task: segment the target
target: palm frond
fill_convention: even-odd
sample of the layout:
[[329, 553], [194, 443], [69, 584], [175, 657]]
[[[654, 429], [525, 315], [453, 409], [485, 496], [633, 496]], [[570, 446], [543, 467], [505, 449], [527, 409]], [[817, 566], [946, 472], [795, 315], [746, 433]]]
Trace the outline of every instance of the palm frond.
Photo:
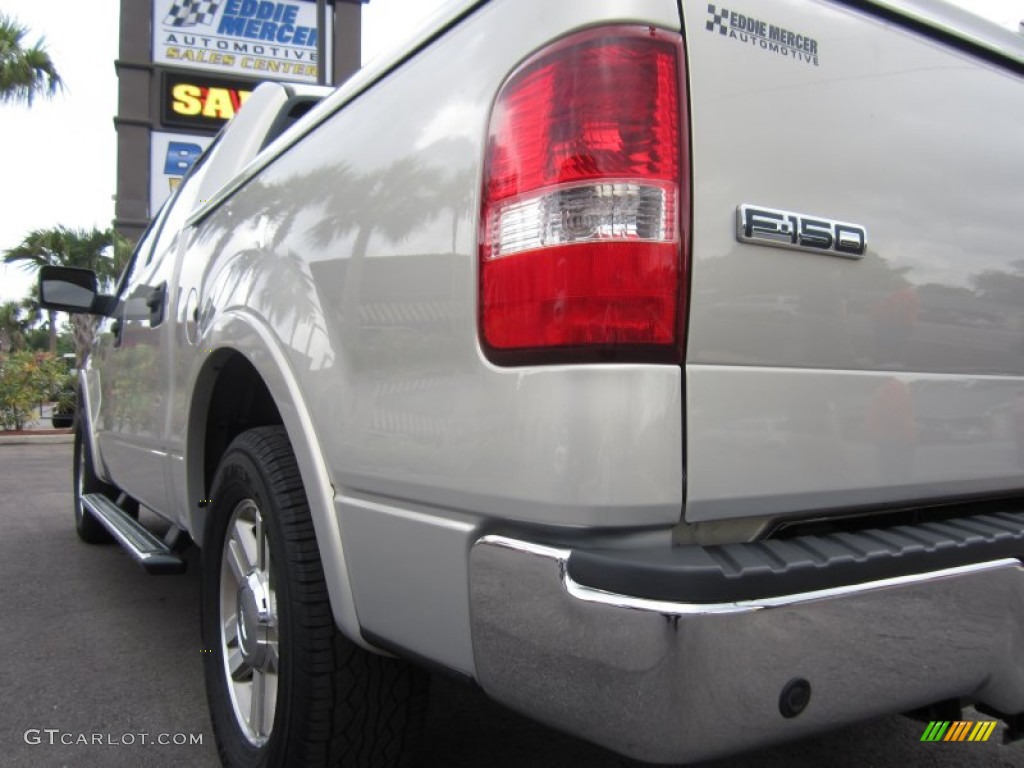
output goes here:
[[0, 103], [19, 103], [31, 106], [36, 96], [51, 97], [64, 90], [65, 84], [45, 47], [45, 42], [42, 37], [32, 47], [24, 47], [23, 42], [28, 30], [12, 17], [0, 13]]

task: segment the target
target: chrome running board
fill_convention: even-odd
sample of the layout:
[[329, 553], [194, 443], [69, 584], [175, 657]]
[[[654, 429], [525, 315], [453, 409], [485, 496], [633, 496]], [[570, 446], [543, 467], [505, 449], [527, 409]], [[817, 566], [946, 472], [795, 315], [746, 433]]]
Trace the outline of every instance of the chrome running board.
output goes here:
[[82, 504], [110, 533], [119, 544], [150, 574], [159, 575], [184, 573], [188, 564], [181, 556], [173, 552], [170, 546], [155, 535], [104, 495], [96, 493], [82, 495]]

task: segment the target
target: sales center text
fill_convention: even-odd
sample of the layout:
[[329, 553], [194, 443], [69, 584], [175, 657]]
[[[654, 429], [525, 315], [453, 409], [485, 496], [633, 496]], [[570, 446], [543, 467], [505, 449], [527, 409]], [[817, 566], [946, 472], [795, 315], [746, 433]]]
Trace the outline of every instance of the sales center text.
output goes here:
[[[317, 75], [315, 51], [303, 51], [255, 42], [232, 41], [194, 35], [177, 35], [171, 32], [164, 40], [164, 44], [174, 44], [166, 48], [166, 57], [170, 59], [233, 68], [239, 60], [242, 69], [294, 75]], [[298, 14], [298, 6], [252, 0], [229, 0], [223, 16], [219, 20], [217, 34], [286, 45], [316, 48], [318, 35], [316, 28], [294, 24]]]
[[[184, 45], [197, 47], [184, 48], [172, 46], [166, 48], [166, 55], [168, 59], [233, 68], [239, 59], [236, 54], [250, 54], [241, 56], [240, 63], [242, 69], [303, 76], [316, 76], [315, 54], [306, 54], [308, 61], [281, 61], [281, 59], [304, 57], [302, 52], [270, 46], [187, 36], [182, 36]], [[178, 42], [173, 35], [169, 35], [166, 42]], [[268, 54], [271, 58], [262, 58]]]

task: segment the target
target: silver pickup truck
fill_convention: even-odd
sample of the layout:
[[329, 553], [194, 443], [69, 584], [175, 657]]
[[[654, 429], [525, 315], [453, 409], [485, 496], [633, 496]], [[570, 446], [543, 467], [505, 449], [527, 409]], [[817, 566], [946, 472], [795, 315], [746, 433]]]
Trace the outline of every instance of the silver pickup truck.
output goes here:
[[[318, 93], [299, 94], [301, 119], [274, 139], [271, 115], [298, 116], [283, 85], [259, 90], [156, 218], [113, 295], [99, 295], [91, 273], [46, 269], [40, 286], [48, 306], [107, 317], [82, 376], [75, 465], [75, 516], [82, 539], [114, 537], [154, 573], [180, 570], [184, 542], [201, 546], [203, 639], [209, 702], [221, 756], [227, 765], [397, 765], [408, 755], [422, 720], [428, 667], [446, 670], [527, 715], [636, 759], [662, 763], [698, 760], [804, 736], [884, 713], [911, 712], [954, 721], [966, 703], [1005, 721], [1008, 739], [1024, 730], [1024, 51], [1019, 37], [932, 0], [681, 0], [452, 1], [406, 49], [366, 69], [310, 109]], [[171, 523], [162, 540], [136, 522], [140, 504]]]

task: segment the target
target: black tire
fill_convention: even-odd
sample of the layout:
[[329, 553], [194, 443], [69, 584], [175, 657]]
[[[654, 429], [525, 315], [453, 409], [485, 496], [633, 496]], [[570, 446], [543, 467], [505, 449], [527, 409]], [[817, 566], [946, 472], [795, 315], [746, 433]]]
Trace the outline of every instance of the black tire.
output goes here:
[[111, 498], [117, 498], [117, 489], [96, 477], [89, 444], [83, 433], [83, 426], [80, 422], [74, 436], [74, 457], [73, 480], [75, 529], [80, 539], [91, 544], [109, 543], [113, 538], [104, 526], [89, 512], [82, 506], [81, 495], [91, 493], [102, 493]]
[[73, 426], [74, 418], [72, 415], [54, 415], [50, 417], [53, 428], [58, 429], [65, 429]]
[[[427, 699], [428, 675], [402, 662], [369, 653], [345, 638], [336, 627], [330, 607], [322, 565], [300, 474], [283, 427], [260, 427], [243, 433], [229, 445], [213, 480], [201, 554], [202, 574], [201, 617], [207, 697], [219, 753], [224, 766], [343, 766], [355, 768], [408, 765], [422, 725]], [[246, 710], [246, 704], [258, 696], [259, 691], [276, 691], [273, 705]]]

